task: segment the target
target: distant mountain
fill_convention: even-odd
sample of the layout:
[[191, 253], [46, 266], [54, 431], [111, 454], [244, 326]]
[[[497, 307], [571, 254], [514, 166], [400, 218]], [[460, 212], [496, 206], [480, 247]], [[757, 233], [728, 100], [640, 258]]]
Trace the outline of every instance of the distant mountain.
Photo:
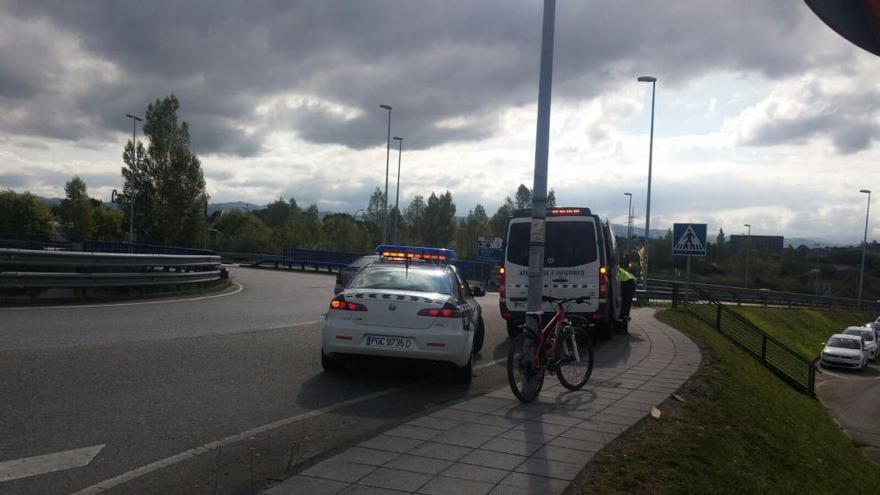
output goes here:
[[209, 216], [218, 211], [238, 210], [245, 211], [255, 211], [263, 208], [267, 205], [258, 205], [246, 202], [238, 201], [233, 202], [217, 203], [209, 203], [207, 208]]
[[[626, 237], [627, 233], [627, 225], [612, 224], [612, 230], [617, 237]], [[660, 238], [666, 235], [667, 229], [650, 229], [650, 238]], [[644, 237], [644, 227], [634, 227], [633, 232], [633, 237]]]
[[38, 199], [47, 205], [51, 207], [59, 205], [63, 199], [63, 198], [54, 197], [50, 198], [43, 197], [41, 196], [37, 196]]

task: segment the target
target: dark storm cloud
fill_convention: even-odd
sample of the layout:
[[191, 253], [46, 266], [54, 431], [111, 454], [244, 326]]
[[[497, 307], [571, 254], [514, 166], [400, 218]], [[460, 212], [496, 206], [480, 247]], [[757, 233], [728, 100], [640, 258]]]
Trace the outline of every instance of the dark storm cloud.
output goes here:
[[761, 146], [773, 146], [782, 144], [803, 142], [816, 137], [828, 138], [840, 154], [850, 154], [867, 149], [877, 137], [880, 127], [877, 123], [880, 104], [880, 92], [873, 90], [864, 90], [851, 93], [831, 93], [820, 88], [815, 84], [810, 84], [797, 95], [798, 110], [792, 111], [780, 110], [778, 106], [772, 104], [764, 108], [764, 114], [756, 127], [743, 139], [746, 144]]
[[[147, 102], [173, 92], [182, 100], [182, 116], [191, 123], [196, 151], [249, 156], [260, 152], [266, 129], [256, 107], [274, 96], [293, 94], [358, 110], [356, 117], [340, 115], [319, 104], [283, 105], [274, 112], [289, 116], [276, 129], [294, 129], [304, 140], [361, 148], [383, 144], [381, 102], [394, 105], [394, 133], [404, 134], [410, 147], [423, 148], [446, 142], [481, 139], [496, 132], [499, 113], [511, 106], [535, 104], [542, 4], [537, 1], [465, 1], [421, 2], [385, 0], [350, 2], [231, 1], [227, 2], [9, 1], [2, 4], [2, 15], [46, 24], [41, 37], [31, 25], [25, 39], [9, 33], [7, 46], [20, 59], [34, 62], [30, 68], [4, 61], [0, 79], [0, 94], [14, 97], [16, 101], [0, 99], [0, 110], [18, 115], [17, 120], [0, 119], [0, 131], [65, 139], [99, 139], [124, 127], [124, 113], [144, 108]], [[585, 100], [616, 84], [633, 84], [633, 77], [644, 70], [674, 85], [717, 69], [758, 72], [772, 78], [785, 76], [831, 60], [829, 50], [811, 45], [811, 33], [823, 28], [800, 2], [609, 1], [559, 3], [557, 10], [554, 98]], [[47, 91], [46, 82], [66, 78], [64, 51], [51, 43], [74, 38], [86, 52], [119, 68], [120, 76], [65, 91], [63, 84]], [[76, 125], [60, 126], [48, 109], [84, 116]], [[838, 56], [832, 63], [842, 65], [848, 61]], [[456, 126], [437, 125], [453, 119]]]

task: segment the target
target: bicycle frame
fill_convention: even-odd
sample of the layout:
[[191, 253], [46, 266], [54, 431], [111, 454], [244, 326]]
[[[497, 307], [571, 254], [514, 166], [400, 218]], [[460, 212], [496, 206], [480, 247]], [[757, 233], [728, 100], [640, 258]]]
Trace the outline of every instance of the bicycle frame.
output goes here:
[[552, 348], [548, 349], [547, 356], [555, 356], [559, 342], [560, 333], [559, 328], [561, 324], [564, 320], [567, 314], [561, 302], [555, 314], [547, 324], [538, 334], [538, 344], [535, 349], [534, 367], [541, 369], [548, 367], [541, 358], [541, 353], [544, 348], [547, 337], [553, 331], [555, 339]]

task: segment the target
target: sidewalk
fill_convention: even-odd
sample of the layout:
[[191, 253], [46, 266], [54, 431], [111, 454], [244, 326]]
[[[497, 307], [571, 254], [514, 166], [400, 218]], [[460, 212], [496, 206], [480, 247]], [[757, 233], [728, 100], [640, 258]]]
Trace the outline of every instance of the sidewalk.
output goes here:
[[684, 335], [654, 319], [652, 309], [634, 309], [629, 335], [619, 335], [599, 347], [592, 379], [582, 391], [570, 392], [560, 386], [554, 377], [548, 377], [539, 400], [529, 404], [520, 404], [506, 387], [480, 397], [455, 404], [381, 434], [311, 467], [267, 491], [266, 495], [323, 494], [398, 494], [402, 493], [474, 495], [491, 494], [560, 494], [601, 448], [647, 415], [652, 407], [664, 401], [696, 371], [701, 359], [698, 347]]

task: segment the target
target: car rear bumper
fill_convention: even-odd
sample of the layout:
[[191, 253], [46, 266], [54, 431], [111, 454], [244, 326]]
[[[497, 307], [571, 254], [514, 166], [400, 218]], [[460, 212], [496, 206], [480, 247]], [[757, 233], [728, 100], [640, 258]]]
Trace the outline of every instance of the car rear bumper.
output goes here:
[[[470, 361], [473, 343], [473, 332], [452, 328], [437, 328], [436, 325], [424, 330], [389, 327], [354, 325], [349, 321], [325, 319], [321, 332], [323, 352], [331, 354], [336, 353], [395, 358], [426, 360], [452, 363], [459, 367], [464, 366]], [[386, 347], [368, 344], [369, 336], [403, 338], [409, 341], [409, 347]]]
[[[580, 316], [586, 319], [593, 325], [606, 324], [610, 323], [611, 317], [608, 303], [600, 303], [595, 311], [591, 312], [571, 312], [567, 314]], [[499, 307], [502, 318], [510, 322], [522, 324], [525, 320], [526, 312], [516, 311], [510, 311], [504, 301], [500, 302]], [[545, 312], [543, 321], [548, 321], [555, 314], [552, 312]]]
[[862, 360], [854, 361], [847, 358], [840, 358], [821, 356], [820, 363], [824, 366], [838, 367], [847, 368], [860, 368], [862, 364], [861, 361]]

